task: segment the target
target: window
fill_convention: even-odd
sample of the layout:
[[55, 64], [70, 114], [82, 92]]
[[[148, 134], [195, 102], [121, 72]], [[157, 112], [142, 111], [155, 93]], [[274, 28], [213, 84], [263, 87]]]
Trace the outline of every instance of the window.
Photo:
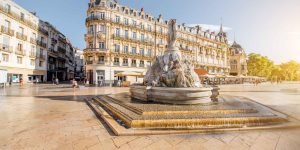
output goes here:
[[136, 60], [132, 60], [132, 66], [136, 66]]
[[152, 29], [151, 25], [148, 25], [148, 31], [150, 31], [151, 33]]
[[104, 25], [100, 25], [99, 27], [99, 31], [105, 33], [106, 31], [106, 26]]
[[141, 29], [144, 29], [145, 28], [143, 23], [142, 25], [141, 23]]
[[132, 20], [132, 25], [135, 26], [137, 25], [137, 22], [134, 20]]
[[163, 33], [163, 30], [161, 26], [160, 29], [160, 33]]
[[89, 44], [89, 48], [93, 48], [93, 43], [91, 41]]
[[115, 52], [119, 53], [120, 51], [120, 45], [116, 44], [115, 45]]
[[94, 26], [92, 25], [91, 24], [88, 28], [88, 32], [89, 34], [93, 34], [94, 32]]
[[141, 40], [144, 41], [145, 39], [144, 34], [141, 34]]
[[2, 61], [4, 62], [8, 62], [9, 60], [9, 55], [7, 54], [3, 54], [2, 52]]
[[36, 36], [37, 38], [36, 34], [37, 33], [32, 33], [32, 39], [36, 40]]
[[124, 46], [124, 53], [128, 53], [129, 50], [127, 49], [129, 49], [128, 46]]
[[105, 60], [104, 56], [100, 56], [98, 61], [99, 61], [100, 64], [104, 64]]
[[23, 35], [24, 33], [24, 28], [23, 27], [19, 27], [19, 33]]
[[132, 54], [136, 54], [136, 47], [132, 47]]
[[43, 62], [41, 61], [39, 61], [39, 67], [43, 67]]
[[140, 55], [144, 55], [144, 49], [142, 47], [140, 50]]
[[9, 29], [11, 24], [10, 21], [6, 20], [5, 19], [4, 27], [8, 29]]
[[140, 63], [140, 67], [144, 67], [144, 61], [141, 60]]
[[105, 13], [104, 12], [100, 12], [100, 19], [104, 19], [105, 17]]
[[17, 48], [18, 51], [21, 51], [23, 46], [21, 43], [18, 43]]
[[103, 42], [99, 42], [99, 49], [105, 49], [105, 43]]
[[150, 49], [148, 49], [147, 54], [148, 56], [152, 56], [151, 55], [152, 50]]
[[128, 66], [128, 59], [123, 59], [123, 66]]
[[116, 28], [116, 32], [115, 30], [116, 36], [120, 36], [120, 28]]
[[114, 58], [114, 65], [119, 65], [119, 58]]
[[129, 24], [129, 20], [126, 18], [124, 18], [124, 22], [126, 26], [127, 25]]
[[6, 36], [3, 36], [3, 47], [8, 47], [10, 44], [10, 38]]
[[129, 33], [128, 30], [125, 30], [125, 38], [128, 38], [129, 37]]
[[118, 16], [116, 16], [116, 22], [119, 23], [120, 21], [120, 17]]
[[18, 64], [22, 64], [22, 57], [17, 57], [17, 62]]
[[31, 45], [31, 49], [30, 54], [31, 56], [35, 56], [35, 49], [36, 49], [34, 45]]
[[163, 39], [161, 38], [159, 43], [162, 45], [163, 43]]
[[31, 66], [35, 66], [35, 60], [34, 59], [30, 59], [30, 64]]
[[24, 13], [20, 13], [21, 20], [24, 21], [25, 20], [25, 16]]
[[135, 32], [133, 32], [132, 37], [134, 39], [138, 38], [137, 37], [137, 33]]

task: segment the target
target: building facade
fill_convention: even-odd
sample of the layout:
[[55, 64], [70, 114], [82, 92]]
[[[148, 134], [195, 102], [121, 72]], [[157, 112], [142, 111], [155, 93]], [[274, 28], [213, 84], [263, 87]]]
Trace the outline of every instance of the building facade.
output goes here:
[[8, 71], [8, 78], [13, 82], [20, 82], [21, 77], [24, 82], [33, 82], [37, 81], [42, 82], [51, 81], [52, 79], [57, 77], [61, 80], [67, 80], [74, 77], [74, 51], [72, 45], [62, 33], [57, 30], [49, 23], [41, 20], [33, 13], [26, 10], [11, 0], [0, 0], [0, 23], [1, 27], [0, 38], [0, 69], [4, 69]]
[[10, 0], [0, 0], [0, 23], [1, 27], [0, 38], [0, 69], [4, 69], [8, 71], [8, 77], [10, 81], [15, 82], [19, 82], [22, 78], [24, 82], [45, 81], [47, 76], [46, 65], [47, 56], [46, 41], [46, 37], [39, 26], [39, 19], [33, 13], [29, 12]]
[[75, 79], [78, 80], [83, 80], [85, 76], [84, 59], [83, 51], [77, 48], [75, 48]]
[[229, 50], [229, 54], [230, 70], [230, 75], [237, 76], [247, 76], [248, 71], [247, 68], [247, 55], [242, 46], [235, 41], [234, 41]]
[[[126, 77], [115, 77], [115, 75], [121, 72], [131, 72], [144, 73], [155, 57], [163, 54], [167, 47], [168, 21], [163, 19], [162, 15], [156, 18], [149, 14], [145, 13], [144, 9], [137, 10], [120, 5], [117, 1], [109, 0], [90, 0], [86, 21], [87, 33], [85, 36], [86, 46], [84, 53], [86, 68], [86, 75], [89, 82], [96, 84], [101, 80], [108, 82], [115, 80], [126, 80]], [[182, 53], [184, 58], [193, 60], [196, 69], [206, 70], [207, 72], [215, 74], [229, 74], [229, 58], [227, 57], [228, 51], [227, 35], [223, 30], [221, 25], [219, 33], [212, 32], [208, 30], [203, 30], [200, 26], [190, 27], [183, 24], [178, 26], [178, 46]], [[136, 79], [133, 83], [140, 79]]]

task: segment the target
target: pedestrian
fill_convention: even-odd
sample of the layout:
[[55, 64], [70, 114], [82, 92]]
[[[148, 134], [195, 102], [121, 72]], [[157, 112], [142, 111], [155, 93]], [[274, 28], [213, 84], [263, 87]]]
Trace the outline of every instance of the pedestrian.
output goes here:
[[10, 76], [9, 77], [9, 83], [10, 87], [12, 84], [12, 80]]
[[21, 76], [20, 81], [20, 86], [23, 86], [23, 78]]
[[59, 79], [57, 78], [55, 79], [56, 85], [59, 85]]

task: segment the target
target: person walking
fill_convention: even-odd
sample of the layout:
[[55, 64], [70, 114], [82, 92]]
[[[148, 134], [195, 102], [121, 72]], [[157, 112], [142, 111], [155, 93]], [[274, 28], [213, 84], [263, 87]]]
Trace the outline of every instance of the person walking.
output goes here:
[[20, 86], [23, 86], [23, 78], [21, 76], [20, 81]]
[[56, 85], [59, 85], [59, 79], [57, 78], [55, 79]]

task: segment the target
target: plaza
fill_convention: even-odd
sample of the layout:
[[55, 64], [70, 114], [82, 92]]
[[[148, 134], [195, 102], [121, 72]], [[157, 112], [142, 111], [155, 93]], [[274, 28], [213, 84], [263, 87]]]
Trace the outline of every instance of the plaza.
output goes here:
[[[114, 94], [118, 93], [127, 92], [129, 88], [106, 88], [86, 87], [80, 86], [80, 88], [75, 90], [68, 85], [58, 85], [42, 84], [40, 85], [26, 85], [22, 87], [16, 86], [8, 87], [4, 89], [0, 89], [0, 127], [0, 149], [99, 149], [167, 149], [265, 149], [297, 149], [300, 145], [300, 128], [296, 128], [261, 130], [241, 131], [209, 133], [178, 134], [164, 135], [122, 136], [116, 136], [101, 119], [99, 120], [83, 99], [89, 97], [96, 95]], [[220, 95], [230, 95], [247, 97], [296, 119], [300, 121], [300, 83], [288, 83], [276, 84], [265, 83], [258, 86], [248, 84], [238, 85], [221, 85]]]

